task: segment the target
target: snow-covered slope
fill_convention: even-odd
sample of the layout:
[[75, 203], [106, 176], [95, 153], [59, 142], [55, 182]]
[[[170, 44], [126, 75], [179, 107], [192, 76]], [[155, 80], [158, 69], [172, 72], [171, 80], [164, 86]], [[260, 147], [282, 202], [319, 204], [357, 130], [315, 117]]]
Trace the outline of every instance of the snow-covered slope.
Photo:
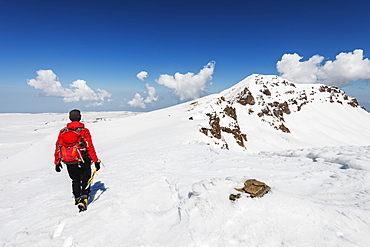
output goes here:
[[304, 147], [316, 147], [342, 145], [370, 145], [370, 115], [366, 110], [359, 106], [356, 99], [348, 96], [342, 91], [337, 88], [318, 84], [295, 84], [287, 81], [278, 76], [252, 75], [231, 88], [215, 95], [192, 102], [194, 115], [191, 119], [206, 120], [205, 122], [200, 122], [200, 131], [210, 137], [209, 143], [226, 149], [245, 150], [252, 152], [271, 150], [281, 150]]
[[[367, 246], [370, 241], [370, 145], [365, 139], [369, 135], [361, 122], [369, 123], [369, 113], [345, 103], [331, 103], [319, 99], [301, 106], [300, 111], [289, 104], [290, 114], [286, 113], [275, 118], [266, 114], [259, 118], [258, 113], [270, 102], [266, 96], [265, 105], [259, 104], [258, 90], [250, 86], [250, 92], [257, 102], [253, 105], [231, 102], [240, 91], [232, 89], [191, 102], [166, 109], [143, 114], [115, 113], [83, 113], [83, 120], [91, 131], [98, 155], [104, 164], [92, 188], [91, 204], [86, 212], [80, 214], [73, 203], [70, 180], [65, 169], [60, 174], [54, 171], [53, 150], [58, 131], [66, 124], [67, 114], [0, 114], [0, 195], [0, 243], [4, 246], [64, 246], [264, 246]], [[255, 178], [268, 184], [273, 190], [262, 198], [251, 199], [244, 195], [233, 203], [228, 196], [248, 178]], [[219, 119], [219, 126], [225, 126], [231, 129], [230, 124], [238, 124], [246, 150], [237, 143], [233, 132], [228, 133], [226, 128], [221, 131], [221, 138], [212, 137], [210, 118], [215, 111]], [[274, 128], [281, 122], [289, 129], [290, 133]], [[238, 118], [233, 118], [234, 110], [226, 107], [234, 108]], [[221, 149], [226, 142], [228, 149]], [[272, 96], [276, 92], [269, 87]]]

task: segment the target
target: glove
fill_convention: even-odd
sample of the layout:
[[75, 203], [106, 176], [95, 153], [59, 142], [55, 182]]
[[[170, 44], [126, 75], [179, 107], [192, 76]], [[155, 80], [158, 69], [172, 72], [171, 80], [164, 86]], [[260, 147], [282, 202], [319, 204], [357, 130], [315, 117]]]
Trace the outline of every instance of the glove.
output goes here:
[[97, 171], [100, 169], [100, 165], [101, 161], [99, 159], [96, 163], [95, 161], [95, 167]]
[[59, 164], [55, 166], [55, 168], [56, 172], [60, 172], [62, 168], [63, 169], [62, 165], [60, 163], [59, 162]]

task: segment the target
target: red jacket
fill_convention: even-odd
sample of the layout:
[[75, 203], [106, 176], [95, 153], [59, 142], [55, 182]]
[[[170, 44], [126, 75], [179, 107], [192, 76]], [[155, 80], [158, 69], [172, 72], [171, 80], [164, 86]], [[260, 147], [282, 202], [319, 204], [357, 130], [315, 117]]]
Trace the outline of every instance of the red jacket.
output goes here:
[[[86, 149], [93, 163], [94, 162], [99, 161], [95, 151], [94, 145], [93, 145], [91, 136], [90, 132], [85, 126], [82, 122], [74, 121], [67, 124], [67, 128], [72, 130], [76, 130], [78, 128], [83, 128], [80, 132], [81, 137], [84, 139], [86, 145]], [[55, 152], [54, 154], [55, 160], [54, 162], [56, 166], [60, 163], [59, 156], [59, 148], [61, 144], [61, 133], [62, 133], [64, 129], [63, 129], [61, 130], [60, 130], [58, 138], [56, 144]]]

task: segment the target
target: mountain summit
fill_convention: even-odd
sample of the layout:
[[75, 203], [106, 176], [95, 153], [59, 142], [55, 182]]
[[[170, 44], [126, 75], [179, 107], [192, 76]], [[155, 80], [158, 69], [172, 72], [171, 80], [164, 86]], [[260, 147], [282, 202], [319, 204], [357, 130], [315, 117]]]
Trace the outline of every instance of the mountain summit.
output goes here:
[[190, 111], [197, 113], [190, 119], [207, 120], [201, 124], [200, 131], [208, 137], [209, 144], [215, 145], [225, 149], [259, 151], [266, 150], [287, 149], [305, 147], [318, 147], [330, 145], [364, 145], [370, 143], [370, 132], [367, 127], [370, 123], [370, 114], [358, 104], [357, 100], [336, 87], [319, 84], [295, 84], [278, 76], [253, 74], [229, 89], [217, 94], [190, 103], [192, 107]]

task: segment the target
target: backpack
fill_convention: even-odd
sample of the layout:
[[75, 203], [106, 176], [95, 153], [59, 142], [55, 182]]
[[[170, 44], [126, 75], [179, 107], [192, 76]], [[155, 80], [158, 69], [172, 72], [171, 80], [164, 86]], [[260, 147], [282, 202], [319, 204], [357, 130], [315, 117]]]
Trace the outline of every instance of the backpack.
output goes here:
[[60, 136], [61, 143], [59, 153], [60, 156], [60, 160], [64, 163], [75, 163], [84, 162], [81, 151], [84, 151], [84, 142], [82, 141], [83, 137], [81, 137], [81, 133], [80, 133], [83, 128], [79, 128], [75, 130], [71, 130], [66, 128], [64, 128]]

